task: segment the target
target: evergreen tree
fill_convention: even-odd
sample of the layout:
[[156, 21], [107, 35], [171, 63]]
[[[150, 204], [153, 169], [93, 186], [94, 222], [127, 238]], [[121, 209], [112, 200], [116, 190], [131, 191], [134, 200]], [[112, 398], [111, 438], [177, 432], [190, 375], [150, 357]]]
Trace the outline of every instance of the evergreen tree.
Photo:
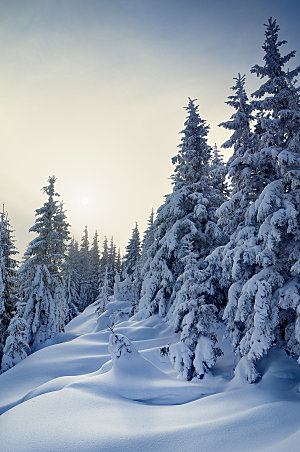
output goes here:
[[[172, 161], [176, 165], [173, 177], [174, 188], [172, 193], [166, 197], [164, 205], [159, 208], [154, 226], [155, 232], [155, 240], [148, 253], [150, 259], [149, 268], [144, 277], [140, 310], [142, 314], [148, 316], [157, 312], [162, 316], [166, 316], [171, 324], [175, 325], [176, 331], [182, 331], [181, 343], [172, 348], [173, 365], [187, 378], [194, 376], [202, 378], [205, 371], [213, 365], [219, 352], [208, 326], [214, 315], [216, 308], [200, 293], [182, 293], [195, 285], [196, 276], [206, 268], [205, 258], [212, 250], [223, 241], [223, 235], [215, 220], [215, 212], [225, 197], [218, 188], [212, 173], [211, 150], [207, 143], [208, 127], [198, 114], [198, 108], [190, 98], [186, 109], [188, 114], [177, 156]], [[205, 356], [210, 356], [211, 360], [204, 364]], [[206, 353], [202, 349], [205, 343], [207, 347]], [[195, 261], [187, 256], [196, 256]], [[199, 325], [207, 325], [205, 330]], [[198, 327], [194, 326], [198, 321]]]
[[70, 243], [66, 260], [64, 274], [65, 272], [65, 293], [67, 310], [66, 319], [66, 323], [70, 322], [71, 320], [79, 314], [80, 300], [80, 259], [78, 242], [73, 238]]
[[[246, 232], [248, 227], [245, 219], [246, 211], [250, 204], [255, 198], [258, 189], [263, 189], [258, 183], [255, 161], [255, 152], [258, 148], [258, 136], [250, 131], [250, 124], [253, 119], [252, 112], [245, 89], [245, 76], [237, 75], [233, 88], [234, 94], [229, 97], [226, 103], [235, 109], [235, 112], [228, 121], [219, 125], [233, 132], [232, 136], [221, 147], [226, 148], [234, 147], [234, 152], [227, 164], [231, 190], [230, 199], [226, 200], [217, 210], [218, 224], [229, 238], [227, 245], [218, 247], [206, 258], [208, 265], [206, 271], [208, 276], [207, 283], [209, 283], [211, 296], [215, 297], [215, 303], [219, 311], [226, 304], [228, 290], [232, 282], [233, 256], [232, 250], [238, 240], [241, 245], [243, 241], [243, 248], [247, 249], [248, 243], [245, 235], [240, 235], [240, 231]], [[244, 261], [244, 267], [249, 269], [249, 259]], [[238, 333], [235, 337], [234, 341], [239, 341]], [[235, 330], [234, 324], [229, 329]], [[239, 264], [243, 263], [242, 258]]]
[[177, 294], [178, 306], [174, 314], [173, 319], [175, 332], [181, 332], [179, 343], [173, 344], [170, 348], [170, 358], [175, 368], [185, 379], [190, 380], [195, 376], [202, 379], [209, 368], [213, 367], [217, 359], [222, 353], [217, 344], [217, 338], [216, 334], [217, 328], [216, 306], [212, 303], [207, 303], [207, 292], [201, 283], [203, 276], [198, 264], [198, 253], [192, 251], [193, 246], [190, 241], [187, 245], [187, 253], [182, 259], [184, 267], [184, 273], [178, 277], [182, 285]]
[[124, 257], [124, 266], [125, 274], [128, 275], [132, 275], [134, 272], [139, 262], [140, 257], [141, 253], [141, 248], [140, 237], [137, 222], [132, 232], [132, 235], [130, 239], [126, 248], [126, 253]]
[[127, 298], [130, 302], [131, 300], [132, 308], [131, 314], [133, 315], [136, 312], [140, 296], [141, 284], [140, 260], [141, 256], [141, 248], [140, 237], [137, 222], [132, 232], [132, 235], [130, 239], [126, 248], [126, 253], [124, 257], [124, 270], [123, 268], [124, 281], [122, 284], [123, 292], [127, 291]]
[[[155, 238], [154, 219], [154, 210], [152, 209], [150, 216], [148, 220], [148, 223], [146, 231], [144, 233], [142, 245], [141, 258], [141, 268], [143, 268], [145, 264], [148, 260], [148, 252], [152, 246], [154, 242]], [[143, 275], [148, 269], [144, 269], [146, 270], [142, 270]]]
[[96, 311], [100, 316], [106, 309], [107, 305], [109, 302], [109, 297], [111, 294], [111, 290], [109, 286], [109, 274], [108, 267], [106, 267], [103, 283], [100, 289], [100, 292], [98, 297], [96, 301]]
[[80, 259], [80, 304], [79, 309], [81, 313], [88, 305], [90, 305], [94, 301], [93, 297], [92, 272], [90, 255], [88, 233], [87, 225], [84, 230], [79, 253]]
[[7, 214], [4, 210], [0, 215], [0, 365], [4, 346], [9, 333], [8, 330], [9, 324], [15, 310], [18, 299], [17, 267], [17, 262], [14, 257], [17, 253], [12, 235], [12, 231]]
[[102, 252], [100, 262], [100, 268], [99, 285], [99, 289], [103, 283], [105, 276], [106, 268], [108, 264], [108, 252], [109, 254], [108, 245], [108, 241], [106, 236], [105, 236], [103, 244]]
[[118, 273], [120, 275], [122, 273], [123, 269], [122, 257], [121, 256], [120, 248], [118, 248], [118, 255], [117, 253], [115, 268], [116, 266], [116, 273]]
[[224, 196], [228, 196], [229, 192], [227, 186], [227, 184], [225, 180], [227, 175], [227, 166], [224, 162], [223, 157], [221, 153], [218, 149], [216, 143], [212, 149], [212, 155], [211, 162], [210, 175], [212, 179], [212, 184], [213, 188], [217, 190], [220, 195], [220, 199], [219, 204], [221, 204], [224, 200]]
[[4, 372], [20, 362], [23, 359], [27, 357], [30, 353], [30, 349], [28, 343], [28, 326], [25, 320], [21, 316], [21, 310], [18, 306], [16, 311], [10, 322], [7, 332], [7, 337], [3, 353], [1, 369], [1, 372]]
[[114, 291], [114, 287], [116, 270], [116, 260], [117, 256], [116, 251], [116, 247], [113, 240], [113, 237], [111, 237], [110, 245], [108, 249], [107, 268], [106, 267], [107, 273], [109, 291], [109, 295], [112, 295]]
[[91, 278], [93, 301], [95, 301], [96, 300], [99, 293], [99, 289], [100, 269], [100, 258], [99, 247], [98, 234], [96, 230], [93, 240], [92, 245], [90, 251], [91, 276]]
[[59, 195], [54, 191], [55, 176], [49, 178], [47, 186], [42, 189], [49, 199], [36, 212], [36, 222], [29, 230], [36, 233], [37, 237], [31, 241], [24, 257], [24, 261], [20, 269], [21, 288], [23, 309], [21, 314], [28, 325], [28, 342], [32, 349], [36, 348], [38, 344], [52, 337], [57, 333], [64, 331], [64, 326], [66, 315], [66, 303], [64, 293], [64, 285], [62, 271], [66, 250], [66, 243], [69, 238], [68, 225], [62, 206], [56, 199]]
[[[296, 270], [299, 257], [299, 150], [299, 95], [293, 84], [293, 79], [300, 71], [299, 67], [293, 71], [284, 72], [284, 65], [295, 55], [294, 51], [281, 58], [279, 49], [286, 41], [278, 41], [279, 28], [275, 20], [269, 19], [266, 30], [264, 66], [254, 66], [251, 71], [261, 78], [268, 78], [253, 95], [252, 109], [258, 110], [256, 133], [248, 160], [251, 165], [246, 166], [248, 191], [244, 189], [245, 206], [239, 213], [236, 232], [231, 235], [230, 241], [223, 251], [223, 278], [229, 286], [228, 301], [224, 314], [228, 333], [232, 339], [235, 351], [241, 359], [241, 365], [247, 369], [247, 377], [250, 382], [257, 381], [258, 375], [255, 364], [276, 342], [295, 354], [299, 354], [299, 340], [297, 336], [297, 319], [300, 294], [299, 287], [299, 277]], [[231, 168], [236, 171], [232, 161]], [[243, 156], [242, 163], [247, 161]], [[225, 212], [222, 207], [219, 213]]]

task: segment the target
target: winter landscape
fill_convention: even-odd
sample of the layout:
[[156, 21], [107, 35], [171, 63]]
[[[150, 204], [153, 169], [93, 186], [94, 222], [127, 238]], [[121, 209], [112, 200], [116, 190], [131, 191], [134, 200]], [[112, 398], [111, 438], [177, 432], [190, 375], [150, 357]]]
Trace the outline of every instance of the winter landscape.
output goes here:
[[[177, 149], [172, 158], [171, 189], [158, 209], [150, 212], [146, 229], [142, 235], [136, 222], [124, 251], [117, 247], [113, 237], [100, 240], [97, 230], [91, 241], [87, 225], [80, 241], [74, 235], [61, 194], [57, 192], [58, 179], [50, 174], [42, 189], [43, 204], [35, 209], [35, 219], [29, 230], [31, 238], [22, 259], [16, 245], [15, 230], [5, 205], [0, 215], [0, 446], [2, 452], [119, 451], [234, 451], [265, 452], [298, 451], [300, 446], [300, 104], [296, 50], [286, 51], [287, 45], [276, 18], [270, 16], [261, 27], [262, 59], [249, 68], [249, 74], [232, 73], [232, 87], [226, 101], [230, 114], [218, 125], [229, 134], [221, 146], [211, 143], [211, 128], [202, 113], [201, 100], [188, 97]], [[248, 78], [259, 81], [254, 91], [247, 93]], [[84, 197], [82, 205], [90, 201]], [[223, 150], [229, 158], [225, 161]]]

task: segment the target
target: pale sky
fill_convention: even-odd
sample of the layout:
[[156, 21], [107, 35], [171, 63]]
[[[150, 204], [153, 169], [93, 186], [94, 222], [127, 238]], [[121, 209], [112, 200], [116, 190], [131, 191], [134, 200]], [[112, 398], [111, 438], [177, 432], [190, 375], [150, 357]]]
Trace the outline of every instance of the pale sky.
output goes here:
[[[244, 0], [4, 0], [0, 0], [0, 54], [1, 58], [0, 109], [0, 140], [1, 154], [0, 201], [6, 205], [21, 254], [35, 235], [27, 232], [34, 222], [34, 212], [46, 199], [41, 190], [50, 175], [58, 177], [56, 187], [64, 202], [72, 234], [80, 240], [84, 227], [88, 226], [90, 241], [97, 228], [101, 244], [105, 235], [113, 236], [116, 244], [123, 249], [137, 220], [141, 233], [145, 228], [152, 206], [156, 210], [171, 190], [170, 177], [172, 173], [171, 157], [176, 154], [185, 117], [184, 107], [188, 97], [198, 98], [200, 116], [212, 126], [208, 143], [221, 146], [228, 134], [216, 125], [228, 119], [233, 112], [224, 104], [237, 73], [246, 73], [248, 93], [252, 92], [259, 82], [250, 73], [251, 66], [262, 63], [263, 25], [271, 15], [276, 18], [281, 28], [280, 38], [289, 40], [283, 52], [299, 48], [300, 1], [296, 0]], [[298, 54], [291, 64], [292, 69], [299, 61]]]

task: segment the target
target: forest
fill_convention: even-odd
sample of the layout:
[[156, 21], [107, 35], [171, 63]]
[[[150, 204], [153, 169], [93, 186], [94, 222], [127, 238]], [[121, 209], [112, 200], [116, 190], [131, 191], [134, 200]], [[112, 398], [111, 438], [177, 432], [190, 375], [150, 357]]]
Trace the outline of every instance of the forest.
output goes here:
[[281, 48], [286, 42], [278, 40], [279, 26], [271, 17], [266, 25], [263, 62], [252, 67], [250, 72], [263, 81], [258, 89], [248, 98], [245, 75], [237, 74], [227, 103], [232, 109], [232, 116], [219, 125], [231, 131], [231, 138], [221, 146], [234, 151], [226, 164], [218, 147], [209, 145], [209, 124], [200, 117], [197, 100], [189, 98], [186, 108], [186, 117], [177, 154], [173, 158], [174, 171], [172, 175], [173, 189], [156, 213], [152, 211], [142, 240], [136, 223], [126, 248], [126, 254], [122, 256], [113, 241], [106, 238], [100, 251], [97, 231], [90, 245], [87, 226], [80, 244], [72, 237], [63, 204], [55, 190], [55, 176], [51, 176], [43, 190], [47, 201], [35, 211], [36, 219], [30, 230], [35, 236], [28, 246], [20, 266], [7, 212], [1, 212], [0, 231], [0, 350], [1, 372], [5, 372], [36, 350], [44, 342], [63, 332], [66, 324], [93, 303], [98, 316], [105, 312], [111, 298], [129, 301], [126, 309], [110, 313], [110, 328], [126, 318], [145, 319], [157, 314], [178, 334], [179, 342], [163, 348], [177, 372], [186, 380], [201, 379], [212, 369], [223, 352], [217, 333], [222, 325], [234, 351], [236, 369], [242, 368], [249, 383], [254, 383], [261, 377], [256, 364], [275, 347], [283, 350], [293, 359], [299, 358], [300, 344], [300, 230], [299, 226], [300, 180], [299, 132], [300, 128], [299, 92], [295, 82], [300, 68], [286, 69], [286, 65], [295, 55], [295, 51], [282, 55]]

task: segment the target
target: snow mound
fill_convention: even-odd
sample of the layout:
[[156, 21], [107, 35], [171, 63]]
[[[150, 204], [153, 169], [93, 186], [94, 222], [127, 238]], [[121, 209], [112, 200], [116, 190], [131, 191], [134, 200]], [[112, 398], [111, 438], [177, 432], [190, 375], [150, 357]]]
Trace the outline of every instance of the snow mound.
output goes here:
[[300, 378], [300, 366], [281, 351], [275, 350], [262, 360], [259, 372], [262, 376], [258, 383], [251, 385], [245, 381], [243, 369], [236, 371], [235, 379], [228, 381], [232, 371], [232, 357], [227, 351], [219, 361], [214, 373], [205, 376], [203, 380], [187, 382], [178, 379], [168, 356], [161, 356], [160, 348], [178, 342], [178, 337], [157, 315], [145, 320], [128, 320], [114, 326], [114, 335], [109, 332], [106, 325], [100, 330], [99, 318], [95, 313], [95, 306], [91, 305], [67, 326], [67, 342], [58, 335], [56, 344], [47, 346], [34, 353], [0, 376], [0, 424], [1, 452], [89, 452], [100, 451], [111, 452], [154, 451], [175, 452], [185, 450], [192, 452], [205, 451], [242, 452], [298, 452], [300, 429], [300, 395], [298, 391]]
[[113, 379], [116, 390], [122, 397], [150, 404], [182, 404], [201, 397], [204, 391], [201, 387], [176, 380], [168, 376], [140, 354], [126, 336], [119, 334], [111, 334], [109, 340], [109, 348], [112, 358], [113, 367], [112, 368]]

